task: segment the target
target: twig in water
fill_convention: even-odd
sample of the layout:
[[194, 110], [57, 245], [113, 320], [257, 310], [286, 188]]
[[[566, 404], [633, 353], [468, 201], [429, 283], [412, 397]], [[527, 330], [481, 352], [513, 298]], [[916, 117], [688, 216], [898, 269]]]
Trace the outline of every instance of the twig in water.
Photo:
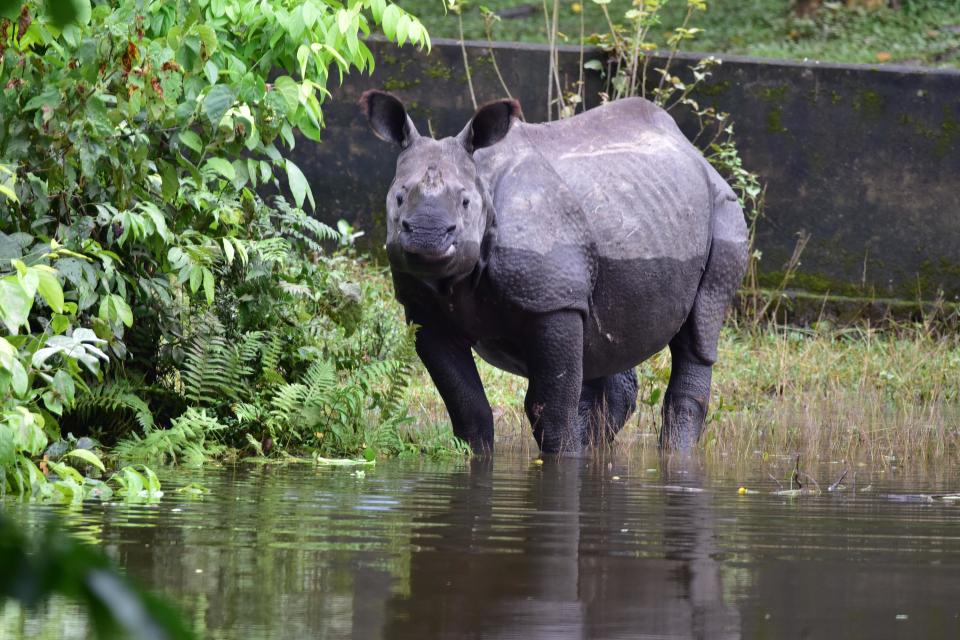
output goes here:
[[780, 490], [783, 490], [782, 484], [773, 474], [768, 472], [768, 476], [777, 483], [778, 486]]
[[837, 490], [841, 483], [847, 475], [849, 471], [849, 467], [842, 472], [842, 473], [838, 479], [832, 484], [828, 488], [828, 492], [832, 492]]
[[818, 494], [822, 493], [818, 483], [814, 477], [802, 471], [802, 475], [806, 478], [811, 482], [812, 482], [816, 489], [816, 493]]

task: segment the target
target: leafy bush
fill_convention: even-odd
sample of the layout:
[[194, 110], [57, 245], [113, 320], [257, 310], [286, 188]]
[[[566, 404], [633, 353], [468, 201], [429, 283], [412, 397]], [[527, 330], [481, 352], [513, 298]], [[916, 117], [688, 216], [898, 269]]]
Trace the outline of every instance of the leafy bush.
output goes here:
[[[354, 234], [345, 224], [335, 230], [309, 217], [302, 207], [315, 199], [300, 169], [280, 153], [295, 144], [294, 132], [319, 140], [330, 73], [371, 70], [375, 61], [361, 37], [380, 24], [390, 39], [429, 47], [429, 38], [419, 22], [386, 0], [364, 0], [343, 5], [335, 0], [281, 0], [75, 1], [76, 20], [61, 27], [32, 0], [0, 21], [0, 316], [7, 333], [0, 342], [0, 466], [8, 470], [25, 464], [65, 431], [88, 432], [109, 442], [139, 431], [138, 458], [150, 442], [158, 442], [154, 457], [204, 454], [268, 437], [281, 446], [315, 446], [342, 454], [363, 448], [366, 419], [394, 425], [405, 417], [395, 398], [406, 379], [410, 336], [383, 319], [382, 299], [366, 302], [368, 269], [348, 253], [330, 254], [330, 246], [348, 247]], [[202, 434], [181, 430], [189, 445], [152, 435], [162, 426], [196, 424], [204, 415]], [[289, 415], [293, 398], [305, 399], [309, 417]], [[293, 200], [262, 195], [287, 191]]]

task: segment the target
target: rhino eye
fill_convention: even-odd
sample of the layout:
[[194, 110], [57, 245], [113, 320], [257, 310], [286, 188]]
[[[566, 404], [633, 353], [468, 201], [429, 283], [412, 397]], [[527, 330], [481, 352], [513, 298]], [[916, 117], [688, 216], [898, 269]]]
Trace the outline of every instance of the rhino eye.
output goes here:
[[402, 205], [404, 201], [404, 197], [403, 194], [398, 192], [396, 195], [396, 201], [398, 206]]
[[469, 198], [465, 198], [467, 197], [463, 198], [462, 203], [463, 208], [467, 208], [469, 206], [470, 202]]

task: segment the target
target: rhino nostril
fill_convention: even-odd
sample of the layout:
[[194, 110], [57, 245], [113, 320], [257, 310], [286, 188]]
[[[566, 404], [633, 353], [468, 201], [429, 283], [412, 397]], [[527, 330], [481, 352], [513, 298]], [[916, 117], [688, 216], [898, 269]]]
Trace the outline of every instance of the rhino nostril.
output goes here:
[[456, 224], [447, 227], [446, 232], [447, 234], [451, 234], [455, 232], [456, 230]]
[[411, 232], [412, 228], [408, 221], [404, 220], [402, 221], [401, 222], [401, 226], [402, 230], [406, 232]]

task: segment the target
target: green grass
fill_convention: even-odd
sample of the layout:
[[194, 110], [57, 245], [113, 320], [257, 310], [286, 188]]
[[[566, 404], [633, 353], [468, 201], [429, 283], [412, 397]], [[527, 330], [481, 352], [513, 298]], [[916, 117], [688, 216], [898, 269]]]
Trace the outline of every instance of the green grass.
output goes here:
[[[960, 68], [960, 3], [953, 0], [904, 0], [900, 9], [867, 10], [844, 8], [840, 2], [827, 2], [813, 18], [796, 18], [788, 0], [709, 0], [707, 12], [696, 12], [689, 26], [705, 29], [696, 39], [683, 45], [686, 51], [736, 54], [795, 60], [809, 59], [832, 62], [909, 64]], [[486, 39], [483, 19], [479, 9], [481, 5], [495, 11], [527, 4], [537, 9], [523, 18], [504, 19], [494, 25], [493, 38], [504, 41], [547, 42], [542, 4], [528, 0], [488, 0], [466, 5], [464, 12], [464, 34], [467, 39]], [[579, 44], [581, 15], [586, 34], [609, 32], [599, 7], [590, 0], [560, 0], [559, 27], [567, 44]], [[433, 37], [458, 38], [457, 16], [445, 13], [442, 0], [401, 0], [402, 6], [422, 19]], [[661, 26], [653, 30], [657, 42], [662, 46], [669, 31], [680, 24], [686, 11], [686, 0], [668, 0], [663, 8]], [[615, 20], [633, 5], [626, 0], [612, 0], [607, 9]]]
[[[722, 333], [714, 376], [710, 412], [701, 447], [708, 454], [739, 461], [780, 457], [802, 451], [806, 460], [847, 460], [878, 464], [892, 463], [918, 465], [955, 458], [960, 451], [960, 336], [955, 332], [940, 335], [929, 325], [901, 325], [881, 330], [866, 327], [806, 329], [773, 325], [755, 327], [730, 323]], [[494, 413], [497, 448], [518, 450], [532, 456], [538, 452], [522, 409], [527, 381], [480, 363], [480, 369]], [[637, 368], [640, 385], [637, 413], [615, 441], [614, 448], [652, 452], [656, 447], [661, 397], [669, 378], [670, 358], [666, 349]], [[443, 404], [426, 373], [420, 368], [408, 396], [415, 425], [450, 425]]]

